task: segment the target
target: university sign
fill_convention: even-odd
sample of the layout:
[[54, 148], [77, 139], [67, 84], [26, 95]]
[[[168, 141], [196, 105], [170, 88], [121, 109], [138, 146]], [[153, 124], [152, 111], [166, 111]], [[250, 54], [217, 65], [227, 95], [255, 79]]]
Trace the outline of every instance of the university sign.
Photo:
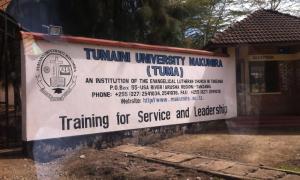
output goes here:
[[235, 61], [226, 57], [218, 57], [209, 52], [187, 49], [157, 46], [73, 37], [56, 37], [54, 41], [49, 41], [47, 36], [41, 34], [27, 33], [22, 32], [22, 52], [23, 116], [23, 140], [28, 141], [100, 133], [169, 125], [231, 118], [237, 115], [235, 83]]

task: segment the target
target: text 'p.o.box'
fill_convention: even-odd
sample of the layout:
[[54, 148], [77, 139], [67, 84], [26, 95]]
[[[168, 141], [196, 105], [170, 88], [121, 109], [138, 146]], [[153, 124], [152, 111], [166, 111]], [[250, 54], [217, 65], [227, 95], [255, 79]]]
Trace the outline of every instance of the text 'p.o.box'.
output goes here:
[[112, 41], [73, 37], [51, 37], [40, 34], [22, 32], [22, 55], [23, 137], [23, 141], [30, 141], [73, 136], [125, 130], [187, 123], [231, 118], [237, 116], [235, 70], [235, 61], [224, 56], [216, 56], [210, 52], [197, 50]]

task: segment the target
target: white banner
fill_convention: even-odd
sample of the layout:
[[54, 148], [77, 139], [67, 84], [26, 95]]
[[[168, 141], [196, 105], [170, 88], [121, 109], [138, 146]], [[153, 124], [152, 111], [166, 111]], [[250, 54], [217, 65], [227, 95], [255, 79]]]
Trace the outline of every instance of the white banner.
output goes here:
[[[73, 43], [60, 40], [50, 42], [42, 39], [41, 35], [32, 36], [28, 33], [23, 33], [22, 84], [23, 88], [23, 140], [28, 141], [107, 132], [177, 124], [232, 118], [237, 116], [235, 72], [235, 63], [233, 59], [222, 57], [199, 55], [204, 53], [193, 50], [161, 47], [126, 43], [122, 43], [122, 46], [113, 45], [105, 46], [107, 41], [91, 39], [86, 39], [82, 42]], [[64, 40], [73, 40], [70, 36]]]

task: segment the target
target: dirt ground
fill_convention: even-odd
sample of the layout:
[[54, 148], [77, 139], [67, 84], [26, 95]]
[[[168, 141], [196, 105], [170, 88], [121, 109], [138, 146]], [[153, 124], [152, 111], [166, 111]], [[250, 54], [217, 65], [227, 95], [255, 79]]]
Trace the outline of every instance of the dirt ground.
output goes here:
[[12, 154], [0, 154], [0, 180], [5, 179], [39, 179], [44, 180], [51, 179], [102, 179], [107, 180], [112, 179], [116, 180], [131, 179], [152, 179], [154, 180], [163, 179], [202, 180], [220, 179], [218, 178], [214, 178], [206, 174], [197, 172], [192, 170], [180, 169], [146, 161], [144, 160], [126, 156], [118, 153], [107, 150], [85, 149], [72, 153], [66, 156], [47, 163], [35, 163], [31, 160], [25, 158], [18, 153]]
[[248, 134], [231, 134], [226, 133], [208, 134], [186, 135], [168, 139], [152, 145], [166, 150], [196, 154], [211, 157], [231, 160], [259, 165], [263, 165], [292, 170], [300, 172], [300, 134], [286, 133], [257, 133], [253, 132]]
[[[208, 179], [219, 179], [206, 174], [200, 173], [192, 170], [180, 169], [127, 156], [109, 150], [83, 149], [81, 150], [76, 150], [63, 157], [47, 163], [38, 163], [26, 158], [20, 153], [0, 153], [0, 180], [5, 179], [101, 179], [195, 179], [199, 180]], [[238, 133], [230, 134], [232, 133], [188, 134], [164, 140], [151, 145], [168, 151], [182, 152], [201, 155], [216, 158], [226, 159], [241, 162], [275, 167], [300, 172], [300, 133], [257, 133], [253, 132], [244, 134]]]

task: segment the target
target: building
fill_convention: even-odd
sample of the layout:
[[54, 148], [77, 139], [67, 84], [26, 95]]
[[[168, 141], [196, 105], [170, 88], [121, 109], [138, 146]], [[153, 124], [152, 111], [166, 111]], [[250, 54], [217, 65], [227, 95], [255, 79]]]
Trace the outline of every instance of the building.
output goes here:
[[210, 41], [206, 47], [211, 50], [225, 52], [236, 58], [236, 73], [238, 104], [238, 116], [268, 117], [291, 116], [295, 117], [300, 115], [300, 31], [300, 18], [286, 14], [271, 10], [258, 10], [239, 22], [235, 23], [230, 27], [224, 31], [218, 34]]

